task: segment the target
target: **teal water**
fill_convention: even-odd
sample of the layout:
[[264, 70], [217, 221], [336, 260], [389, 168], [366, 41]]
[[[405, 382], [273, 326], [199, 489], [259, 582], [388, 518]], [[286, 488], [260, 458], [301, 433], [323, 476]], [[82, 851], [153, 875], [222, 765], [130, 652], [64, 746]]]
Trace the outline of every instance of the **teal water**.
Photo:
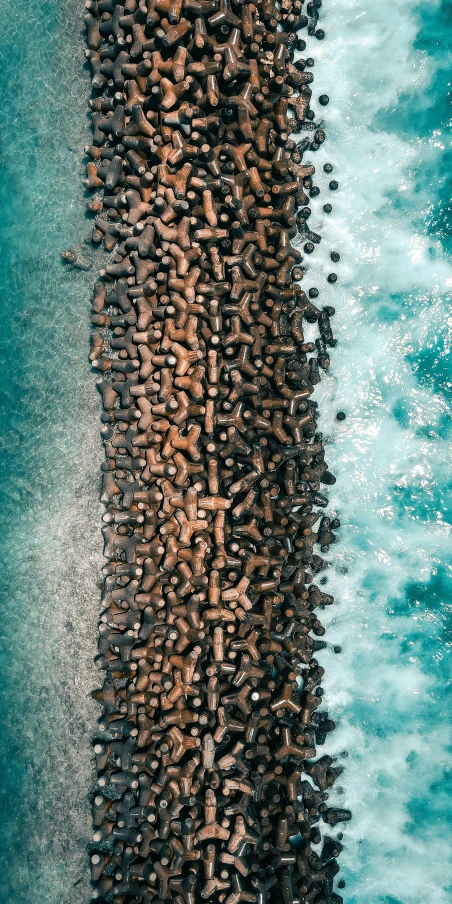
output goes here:
[[95, 711], [86, 694], [96, 684], [94, 665], [100, 550], [97, 478], [100, 458], [97, 396], [86, 362], [90, 294], [95, 272], [70, 271], [61, 263], [60, 252], [87, 233], [81, 179], [83, 146], [89, 135], [86, 113], [89, 79], [83, 69], [82, 4], [71, 0], [0, 0], [3, 27], [0, 51], [2, 102], [0, 109], [0, 276], [2, 315], [0, 407], [0, 509], [2, 552], [0, 655], [0, 763], [0, 900], [6, 904], [74, 904], [89, 900], [85, 850], [90, 831], [90, 817], [86, 797], [91, 775], [89, 738]]
[[[317, 390], [324, 434], [331, 439], [327, 458], [338, 478], [330, 497], [343, 522], [340, 543], [333, 549], [327, 585], [339, 602], [321, 616], [329, 621], [328, 640], [342, 646], [342, 656], [324, 651], [326, 702], [340, 725], [327, 744], [347, 765], [334, 798], [353, 809], [354, 820], [345, 827], [341, 860], [346, 904], [446, 904], [452, 891], [450, 714], [451, 644], [450, 366], [448, 321], [452, 280], [452, 217], [450, 209], [450, 75], [452, 4], [444, 2], [325, 0], [322, 9], [325, 43], [310, 39], [306, 53], [315, 56], [315, 91], [332, 97], [325, 113], [329, 139], [313, 159], [318, 169], [331, 159], [340, 190], [330, 196], [327, 177], [318, 177], [322, 191], [309, 222], [325, 236], [305, 283], [321, 288], [321, 302], [335, 305], [337, 344], [330, 373]], [[86, 793], [91, 778], [89, 736], [95, 712], [86, 695], [97, 681], [92, 661], [95, 643], [100, 549], [98, 402], [86, 362], [89, 298], [96, 271], [70, 271], [61, 264], [60, 251], [85, 237], [81, 158], [88, 135], [86, 113], [89, 79], [83, 69], [82, 4], [79, 0], [0, 0], [4, 29], [1, 48], [2, 95], [0, 141], [2, 355], [0, 509], [3, 556], [0, 701], [1, 811], [0, 898], [4, 904], [80, 904], [89, 900], [85, 848], [90, 832]], [[330, 287], [324, 278], [331, 248], [341, 253], [338, 286]], [[335, 208], [328, 218], [321, 210], [327, 199]], [[339, 408], [348, 414], [344, 423], [334, 421]]]

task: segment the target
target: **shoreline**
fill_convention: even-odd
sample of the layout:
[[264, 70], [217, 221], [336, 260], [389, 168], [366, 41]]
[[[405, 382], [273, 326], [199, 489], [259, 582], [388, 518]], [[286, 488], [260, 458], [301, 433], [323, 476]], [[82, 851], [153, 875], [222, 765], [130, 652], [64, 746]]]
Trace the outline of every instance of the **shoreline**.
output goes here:
[[[318, 190], [312, 179], [316, 168], [302, 159], [322, 145], [326, 135], [311, 109], [312, 60], [295, 58], [307, 45], [294, 31], [305, 27], [323, 41], [316, 3], [308, 4], [309, 19], [298, 2], [277, 9], [264, 3], [237, 8], [193, 0], [171, 7], [162, 0], [151, 8], [131, 2], [126, 13], [89, 0], [85, 18], [94, 91], [91, 107], [94, 130], [85, 185], [96, 193], [87, 208], [96, 215], [92, 239], [112, 254], [95, 287], [90, 361], [100, 374], [106, 456], [103, 467], [104, 537], [106, 558], [98, 663], [107, 676], [95, 697], [103, 706], [94, 748], [98, 772], [93, 804], [95, 834], [90, 853], [94, 900], [149, 901], [155, 896], [189, 902], [198, 894], [213, 901], [263, 900], [300, 904], [310, 900], [343, 901], [333, 889], [341, 838], [325, 835], [320, 857], [312, 847], [320, 844], [319, 820], [332, 827], [352, 816], [348, 810], [326, 806], [327, 792], [343, 769], [315, 750], [335, 726], [321, 706], [323, 670], [314, 655], [327, 645], [316, 610], [334, 602], [314, 581], [327, 566], [317, 550], [326, 553], [341, 522], [326, 515], [322, 488], [336, 482], [325, 463], [322, 436], [316, 431], [317, 405], [310, 398], [335, 344], [331, 323], [333, 307], [317, 307], [318, 289], [301, 290], [307, 260], [321, 239], [307, 224]], [[323, 169], [332, 193], [339, 186], [328, 163]], [[305, 323], [319, 330], [314, 343], [304, 340]], [[331, 285], [338, 280], [334, 271], [324, 276]], [[333, 249], [332, 266], [341, 258]]]

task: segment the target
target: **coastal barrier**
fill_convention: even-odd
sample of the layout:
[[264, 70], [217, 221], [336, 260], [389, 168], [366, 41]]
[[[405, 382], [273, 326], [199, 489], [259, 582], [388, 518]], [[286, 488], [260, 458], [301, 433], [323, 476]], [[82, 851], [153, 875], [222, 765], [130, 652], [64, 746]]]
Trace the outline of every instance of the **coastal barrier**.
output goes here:
[[[90, 851], [94, 901], [250, 904], [341, 904], [334, 887], [342, 836], [320, 832], [350, 818], [350, 811], [327, 805], [328, 791], [341, 771], [329, 755], [315, 756], [335, 724], [321, 707], [323, 670], [315, 656], [327, 644], [317, 611], [335, 601], [321, 589], [326, 554], [340, 521], [326, 514], [328, 499], [321, 490], [335, 481], [325, 461], [324, 437], [316, 430], [317, 403], [311, 398], [322, 371], [329, 369], [334, 307], [318, 305], [322, 288], [301, 289], [306, 263], [321, 237], [309, 228], [310, 200], [319, 194], [313, 164], [305, 161], [326, 139], [312, 102], [313, 59], [298, 57], [306, 48], [301, 29], [323, 41], [316, 2], [289, 0], [242, 3], [225, 0], [89, 0], [85, 18], [92, 83], [93, 144], [87, 148], [86, 188], [94, 191], [87, 208], [95, 216], [92, 240], [110, 252], [94, 291], [90, 361], [99, 374], [105, 454], [102, 479], [105, 555], [98, 663], [106, 678], [94, 696], [103, 706], [94, 745], [97, 771], [93, 800], [95, 835]], [[327, 188], [333, 193], [339, 184], [332, 177]], [[333, 271], [324, 277], [333, 285], [338, 278]]]

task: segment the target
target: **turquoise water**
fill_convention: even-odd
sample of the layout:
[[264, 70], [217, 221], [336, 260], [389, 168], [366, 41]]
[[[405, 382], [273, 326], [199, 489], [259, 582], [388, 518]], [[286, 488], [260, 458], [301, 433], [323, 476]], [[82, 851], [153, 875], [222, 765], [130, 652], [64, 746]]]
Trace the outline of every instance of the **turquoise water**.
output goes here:
[[[334, 796], [353, 810], [354, 820], [346, 825], [341, 860], [346, 904], [446, 904], [452, 891], [450, 771], [451, 568], [449, 473], [450, 380], [448, 316], [452, 283], [451, 246], [449, 106], [452, 4], [442, 2], [325, 0], [321, 11], [327, 40], [310, 39], [306, 53], [315, 56], [315, 92], [332, 98], [324, 112], [329, 140], [312, 158], [320, 172], [323, 162], [332, 161], [340, 189], [331, 196], [323, 173], [310, 224], [325, 236], [305, 283], [321, 288], [320, 301], [336, 305], [336, 346], [330, 373], [317, 390], [324, 434], [331, 439], [327, 458], [338, 478], [330, 497], [342, 520], [341, 538], [332, 555], [327, 585], [339, 602], [321, 615], [329, 621], [328, 640], [342, 646], [342, 656], [324, 651], [326, 702], [340, 725], [324, 747], [343, 757], [346, 768]], [[3, 88], [0, 139], [2, 353], [0, 479], [3, 556], [1, 647], [1, 830], [0, 897], [4, 904], [80, 904], [89, 900], [84, 850], [90, 831], [86, 792], [91, 778], [89, 735], [95, 712], [86, 695], [98, 683], [92, 661], [95, 643], [100, 549], [98, 402], [86, 362], [89, 299], [96, 271], [67, 270], [59, 251], [83, 240], [88, 228], [84, 216], [81, 157], [88, 135], [86, 113], [89, 79], [83, 69], [82, 4], [79, 0], [0, 0], [4, 29], [0, 51]], [[325, 282], [331, 248], [341, 253], [336, 287]], [[328, 218], [321, 210], [327, 199], [335, 208]], [[344, 423], [334, 420], [339, 408], [348, 414]]]
[[62, 264], [59, 251], [84, 238], [87, 231], [81, 182], [82, 149], [89, 135], [85, 109], [90, 80], [83, 70], [82, 20], [83, 4], [67, 0], [39, 2], [0, 0], [3, 28], [0, 55], [2, 94], [0, 113], [0, 201], [1, 367], [0, 510], [2, 549], [2, 617], [0, 633], [0, 756], [1, 760], [0, 899], [7, 904], [77, 904], [88, 899], [85, 850], [91, 827], [86, 795], [91, 776], [89, 737], [95, 709], [86, 696], [96, 680], [93, 664], [99, 591], [96, 585], [100, 555], [97, 479], [100, 457], [98, 438], [98, 402], [86, 361], [89, 300], [95, 272], [69, 271]]

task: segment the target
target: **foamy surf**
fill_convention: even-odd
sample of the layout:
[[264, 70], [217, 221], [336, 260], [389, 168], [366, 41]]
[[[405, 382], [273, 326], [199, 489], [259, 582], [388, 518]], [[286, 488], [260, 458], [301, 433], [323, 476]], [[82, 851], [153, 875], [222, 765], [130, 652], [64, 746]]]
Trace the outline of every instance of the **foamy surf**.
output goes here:
[[[451, 892], [452, 864], [448, 842], [450, 741], [446, 684], [452, 674], [446, 621], [450, 616], [450, 513], [447, 502], [449, 418], [446, 394], [448, 342], [447, 321], [452, 269], [441, 245], [447, 234], [428, 234], [433, 210], [439, 204], [433, 185], [421, 180], [422, 173], [441, 169], [445, 132], [431, 98], [431, 87], [447, 59], [424, 51], [426, 9], [409, 2], [370, 4], [334, 0], [323, 7], [323, 24], [328, 37], [316, 54], [316, 90], [332, 97], [326, 112], [328, 140], [315, 156], [316, 168], [332, 161], [339, 186], [330, 216], [323, 215], [327, 181], [309, 223], [323, 236], [316, 272], [313, 266], [305, 283], [321, 289], [319, 301], [336, 306], [335, 333], [340, 343], [333, 352], [331, 372], [317, 390], [323, 432], [332, 438], [327, 457], [338, 480], [329, 496], [342, 521], [339, 544], [335, 547], [327, 588], [339, 601], [325, 616], [329, 642], [343, 646], [339, 657], [330, 649], [318, 655], [326, 669], [326, 702], [339, 728], [329, 737], [326, 748], [343, 759], [342, 794], [335, 788], [332, 799], [353, 809], [353, 821], [344, 827], [344, 899], [350, 904], [446, 904]], [[330, 287], [325, 280], [331, 248], [341, 253], [338, 287]], [[441, 33], [445, 13], [438, 2], [429, 5], [427, 28]], [[407, 108], [417, 103], [425, 134], [407, 130]], [[335, 421], [335, 413], [342, 408], [348, 416], [344, 423]], [[424, 129], [430, 110], [431, 128]]]

